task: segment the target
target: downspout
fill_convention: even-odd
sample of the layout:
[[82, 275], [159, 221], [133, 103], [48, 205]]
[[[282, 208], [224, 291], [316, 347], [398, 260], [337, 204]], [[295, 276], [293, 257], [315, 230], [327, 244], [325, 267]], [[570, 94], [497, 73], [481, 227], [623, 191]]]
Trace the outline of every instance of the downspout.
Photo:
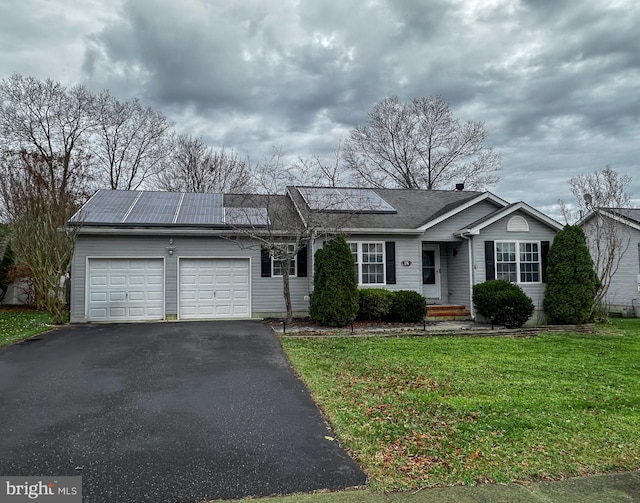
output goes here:
[[470, 311], [471, 316], [474, 321], [476, 317], [475, 314], [475, 309], [473, 303], [473, 296], [474, 274], [474, 263], [472, 241], [472, 236], [466, 235], [462, 233], [458, 236], [468, 241], [468, 245], [469, 267], [469, 289]]

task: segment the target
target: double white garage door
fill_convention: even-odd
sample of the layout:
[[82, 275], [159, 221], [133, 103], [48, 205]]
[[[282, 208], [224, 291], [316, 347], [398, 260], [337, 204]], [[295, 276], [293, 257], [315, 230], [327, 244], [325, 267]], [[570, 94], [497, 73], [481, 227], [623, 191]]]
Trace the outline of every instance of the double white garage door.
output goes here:
[[[87, 305], [87, 318], [91, 321], [117, 321], [160, 320], [165, 318], [165, 265], [163, 259], [92, 258], [88, 262]], [[178, 315], [180, 319], [195, 319], [241, 317], [250, 317], [250, 296], [249, 259], [185, 258], [178, 261]]]

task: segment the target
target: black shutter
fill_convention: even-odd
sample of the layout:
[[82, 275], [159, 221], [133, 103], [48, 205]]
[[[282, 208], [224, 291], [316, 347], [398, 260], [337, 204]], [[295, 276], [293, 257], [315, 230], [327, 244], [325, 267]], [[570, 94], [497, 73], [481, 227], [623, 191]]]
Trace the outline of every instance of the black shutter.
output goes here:
[[298, 252], [296, 257], [297, 263], [297, 277], [307, 277], [308, 262], [307, 253], [307, 247], [305, 246]]
[[393, 241], [385, 241], [386, 263], [386, 284], [396, 284], [396, 273], [395, 242]]
[[485, 262], [486, 280], [495, 280], [495, 273], [494, 250], [494, 241], [485, 241]]
[[261, 248], [261, 277], [271, 277], [271, 258], [269, 252], [269, 250], [265, 248]]
[[546, 283], [547, 279], [547, 269], [548, 257], [550, 245], [550, 241], [541, 241], [541, 265], [542, 271], [541, 278], [542, 282]]

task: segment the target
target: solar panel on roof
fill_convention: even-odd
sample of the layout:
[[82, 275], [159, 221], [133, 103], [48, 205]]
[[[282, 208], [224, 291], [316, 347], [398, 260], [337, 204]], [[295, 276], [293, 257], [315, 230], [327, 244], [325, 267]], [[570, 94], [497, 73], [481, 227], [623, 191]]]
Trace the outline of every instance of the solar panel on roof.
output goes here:
[[178, 193], [160, 192], [142, 192], [141, 196], [137, 199], [130, 212], [125, 218], [123, 223], [130, 224], [163, 224], [172, 223], [176, 214], [182, 194]]
[[371, 189], [349, 188], [305, 187], [299, 187], [298, 190], [307, 203], [310, 209], [319, 211], [334, 212], [375, 213], [396, 213], [395, 209]]
[[141, 192], [135, 191], [99, 190], [91, 199], [89, 203], [80, 211], [74, 215], [71, 221], [77, 223], [120, 223], [133, 203]]
[[248, 226], [267, 226], [270, 222], [268, 216], [267, 208], [251, 208], [229, 207], [224, 209], [224, 220], [227, 225]]
[[224, 225], [251, 226], [265, 226], [270, 224], [266, 208], [240, 207], [224, 208], [224, 195], [219, 193], [181, 193], [134, 191], [100, 190], [87, 202], [79, 212], [69, 220], [73, 223], [122, 225], [169, 226], [220, 226]]
[[185, 193], [183, 198], [176, 218], [174, 223], [179, 224], [204, 225], [221, 225], [223, 222], [223, 195], [218, 193]]

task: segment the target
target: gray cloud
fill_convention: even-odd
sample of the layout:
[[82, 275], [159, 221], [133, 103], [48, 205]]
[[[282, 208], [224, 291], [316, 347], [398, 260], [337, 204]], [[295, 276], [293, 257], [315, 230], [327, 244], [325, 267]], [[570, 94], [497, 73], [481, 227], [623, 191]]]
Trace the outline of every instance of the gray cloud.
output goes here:
[[[291, 157], [313, 155], [332, 157], [332, 152], [356, 124], [365, 121], [372, 104], [385, 96], [398, 95], [402, 100], [441, 93], [461, 120], [485, 120], [489, 134], [488, 142], [503, 155], [503, 179], [493, 191], [510, 200], [524, 200], [552, 212], [557, 198], [570, 199], [567, 180], [579, 172], [590, 172], [608, 165], [634, 176], [640, 156], [640, 53], [637, 40], [640, 6], [633, 0], [586, 4], [560, 0], [442, 0], [427, 2], [417, 0], [352, 2], [279, 0], [228, 2], [145, 0], [92, 1], [62, 0], [54, 3], [43, 0], [11, 1], [0, 4], [0, 42], [5, 50], [0, 57], [0, 71], [4, 77], [16, 72], [70, 82], [82, 81], [94, 89], [108, 88], [123, 99], [136, 96], [170, 116], [180, 131], [202, 135], [215, 146], [227, 145], [260, 160], [278, 146]], [[637, 175], [631, 190], [637, 195], [640, 179]]]

